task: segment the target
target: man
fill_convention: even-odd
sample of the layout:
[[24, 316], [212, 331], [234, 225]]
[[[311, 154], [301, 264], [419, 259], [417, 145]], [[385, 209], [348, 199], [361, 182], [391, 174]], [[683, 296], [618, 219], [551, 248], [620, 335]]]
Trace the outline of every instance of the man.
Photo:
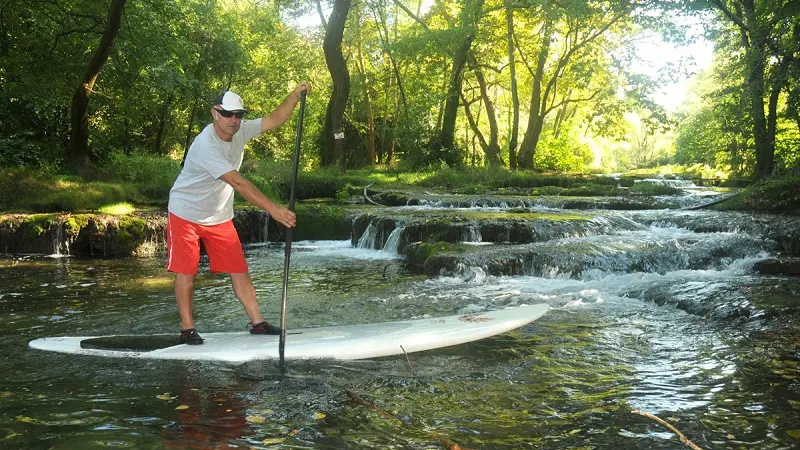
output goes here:
[[195, 329], [192, 312], [195, 278], [198, 266], [201, 239], [209, 257], [211, 273], [229, 273], [235, 295], [242, 304], [250, 320], [250, 334], [280, 334], [281, 330], [263, 320], [238, 235], [232, 223], [234, 190], [250, 203], [264, 210], [276, 221], [288, 227], [295, 227], [295, 213], [272, 201], [239, 173], [246, 143], [266, 131], [277, 128], [289, 119], [303, 92], [310, 92], [310, 84], [303, 82], [297, 85], [286, 99], [268, 117], [252, 120], [242, 120], [247, 112], [240, 96], [228, 90], [219, 97], [210, 110], [213, 121], [194, 140], [186, 156], [184, 165], [170, 192], [169, 198], [167, 236], [168, 253], [167, 270], [176, 274], [174, 288], [181, 325], [180, 342], [192, 345], [202, 344], [203, 340]]

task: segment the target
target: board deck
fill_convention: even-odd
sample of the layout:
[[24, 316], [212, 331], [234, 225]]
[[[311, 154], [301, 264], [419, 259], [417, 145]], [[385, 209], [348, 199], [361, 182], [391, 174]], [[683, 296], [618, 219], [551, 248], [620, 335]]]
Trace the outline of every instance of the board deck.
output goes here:
[[[290, 359], [332, 358], [345, 360], [373, 358], [422, 351], [470, 342], [506, 332], [535, 321], [549, 310], [548, 304], [535, 304], [493, 311], [424, 319], [380, 323], [298, 329], [291, 329], [287, 332], [284, 357]], [[181, 345], [176, 335], [50, 337], [33, 340], [28, 344], [35, 349], [80, 355], [156, 359], [217, 361], [239, 363], [254, 360], [279, 358], [279, 336], [252, 335], [247, 332], [200, 333], [205, 340], [203, 345]]]

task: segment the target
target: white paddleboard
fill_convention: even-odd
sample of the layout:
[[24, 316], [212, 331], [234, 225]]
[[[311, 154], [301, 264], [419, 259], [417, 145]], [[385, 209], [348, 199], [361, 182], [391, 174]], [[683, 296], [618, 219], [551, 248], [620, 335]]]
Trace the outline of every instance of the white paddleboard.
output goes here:
[[[546, 303], [478, 313], [394, 322], [287, 330], [284, 358], [292, 359], [332, 358], [346, 360], [371, 358], [415, 352], [450, 346], [478, 340], [512, 330], [534, 321], [550, 310]], [[168, 336], [114, 336], [50, 337], [33, 340], [29, 344], [31, 348], [70, 354], [153, 359], [200, 360], [238, 363], [254, 360], [279, 358], [279, 336], [252, 335], [247, 332], [200, 333], [205, 340], [202, 345], [182, 345], [177, 342], [177, 334]]]

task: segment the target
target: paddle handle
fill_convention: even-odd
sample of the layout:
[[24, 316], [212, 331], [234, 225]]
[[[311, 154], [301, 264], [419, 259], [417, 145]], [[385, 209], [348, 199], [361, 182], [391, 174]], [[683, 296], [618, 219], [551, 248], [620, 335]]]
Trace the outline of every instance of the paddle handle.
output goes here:
[[[287, 313], [286, 315], [287, 304], [288, 284], [291, 250], [294, 228], [286, 228], [286, 234], [283, 283], [281, 306], [281, 315], [279, 347], [279, 358], [281, 371], [284, 371], [284, 360], [287, 321]], [[288, 208], [294, 212], [296, 197], [295, 193], [300, 157], [300, 151], [306, 95], [306, 91], [301, 91], [300, 104], [293, 164], [293, 169], [290, 188], [290, 195]]]

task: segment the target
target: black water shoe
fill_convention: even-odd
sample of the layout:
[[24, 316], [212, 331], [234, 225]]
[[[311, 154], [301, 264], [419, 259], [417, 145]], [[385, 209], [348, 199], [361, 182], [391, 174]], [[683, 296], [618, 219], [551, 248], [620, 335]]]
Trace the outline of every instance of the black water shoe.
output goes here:
[[194, 345], [198, 345], [203, 344], [204, 339], [198, 334], [194, 328], [189, 329], [182, 329], [180, 335], [180, 343], [183, 344]]
[[253, 334], [281, 335], [281, 329], [272, 325], [265, 321], [259, 323], [251, 326], [253, 327], [248, 331]]

